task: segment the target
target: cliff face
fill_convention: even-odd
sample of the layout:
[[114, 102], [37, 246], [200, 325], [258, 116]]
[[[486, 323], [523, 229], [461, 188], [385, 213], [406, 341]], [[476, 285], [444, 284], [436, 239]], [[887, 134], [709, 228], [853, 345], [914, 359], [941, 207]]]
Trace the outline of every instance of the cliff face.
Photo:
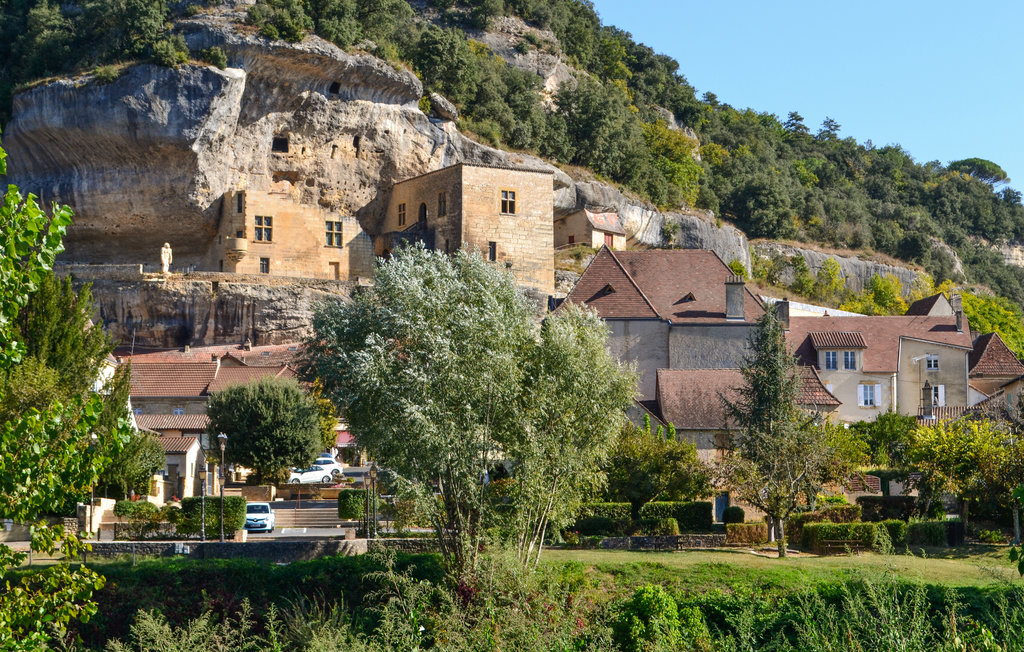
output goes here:
[[[908, 296], [915, 282], [923, 276], [922, 272], [913, 269], [847, 256], [833, 255], [810, 249], [795, 247], [778, 243], [764, 241], [753, 243], [751, 247], [756, 255], [768, 257], [779, 253], [787, 257], [798, 255], [803, 256], [809, 268], [816, 273], [820, 268], [823, 262], [829, 258], [833, 258], [839, 263], [842, 273], [846, 277], [847, 287], [854, 291], [861, 291], [875, 274], [882, 276], [890, 274], [899, 279], [903, 287], [904, 295]], [[782, 280], [788, 285], [794, 281], [792, 271], [788, 269]]]

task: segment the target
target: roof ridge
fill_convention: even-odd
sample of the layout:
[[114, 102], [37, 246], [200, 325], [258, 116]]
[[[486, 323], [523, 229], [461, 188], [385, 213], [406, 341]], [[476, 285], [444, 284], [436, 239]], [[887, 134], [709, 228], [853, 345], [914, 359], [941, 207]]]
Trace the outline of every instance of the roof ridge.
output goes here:
[[652, 303], [629, 272], [624, 266], [612, 250], [606, 245], [602, 245], [602, 249], [598, 251], [599, 255], [603, 251], [607, 251], [612, 259], [643, 299], [646, 304], [657, 317], [664, 319], [666, 318], [659, 313]]

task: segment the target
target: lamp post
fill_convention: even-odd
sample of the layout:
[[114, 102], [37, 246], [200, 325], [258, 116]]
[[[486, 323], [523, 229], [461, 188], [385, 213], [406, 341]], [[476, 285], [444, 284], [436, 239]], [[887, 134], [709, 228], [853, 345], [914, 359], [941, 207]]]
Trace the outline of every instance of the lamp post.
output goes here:
[[227, 435], [221, 432], [218, 436], [221, 458], [221, 462], [219, 470], [220, 490], [220, 542], [225, 542], [224, 519], [224, 459]]
[[207, 478], [208, 474], [205, 468], [200, 471], [201, 487], [201, 541], [206, 541], [205, 528], [205, 502]]
[[[93, 533], [94, 519], [95, 486], [95, 479], [92, 479], [90, 486], [89, 520], [87, 530], [90, 535]], [[90, 453], [94, 453], [98, 440], [98, 436], [93, 432], [90, 437]], [[90, 458], [90, 464], [92, 461]]]
[[[371, 493], [372, 519], [371, 523], [372, 527], [372, 538], [377, 538], [377, 503], [376, 498], [377, 484], [377, 469], [375, 463], [371, 463], [369, 473], [371, 484]], [[370, 529], [368, 529], [368, 538], [370, 538]]]

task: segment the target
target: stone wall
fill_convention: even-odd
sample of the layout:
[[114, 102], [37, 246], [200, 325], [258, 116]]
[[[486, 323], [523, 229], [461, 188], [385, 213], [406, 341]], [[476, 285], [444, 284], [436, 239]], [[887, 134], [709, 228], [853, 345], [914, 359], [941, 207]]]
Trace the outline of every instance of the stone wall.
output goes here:
[[682, 534], [680, 535], [656, 536], [609, 537], [602, 540], [600, 546], [606, 549], [629, 550], [678, 550], [723, 547], [725, 544], [726, 534]]
[[185, 555], [198, 559], [231, 558], [258, 559], [277, 563], [287, 563], [338, 555], [349, 556], [360, 555], [371, 551], [388, 549], [408, 553], [420, 553], [436, 551], [436, 542], [431, 538], [348, 539], [332, 538], [333, 539], [270, 540], [239, 542], [199, 541], [195, 540], [163, 542], [93, 542], [91, 555], [106, 557], [135, 554], [139, 556], [162, 556]]

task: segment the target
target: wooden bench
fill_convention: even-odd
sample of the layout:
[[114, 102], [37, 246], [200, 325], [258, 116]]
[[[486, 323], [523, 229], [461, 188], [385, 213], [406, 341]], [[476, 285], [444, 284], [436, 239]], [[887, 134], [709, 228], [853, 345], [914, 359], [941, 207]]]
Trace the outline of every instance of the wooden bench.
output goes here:
[[837, 554], [844, 554], [848, 552], [855, 552], [859, 555], [866, 548], [860, 540], [823, 540], [819, 542], [819, 548], [824, 555]]

